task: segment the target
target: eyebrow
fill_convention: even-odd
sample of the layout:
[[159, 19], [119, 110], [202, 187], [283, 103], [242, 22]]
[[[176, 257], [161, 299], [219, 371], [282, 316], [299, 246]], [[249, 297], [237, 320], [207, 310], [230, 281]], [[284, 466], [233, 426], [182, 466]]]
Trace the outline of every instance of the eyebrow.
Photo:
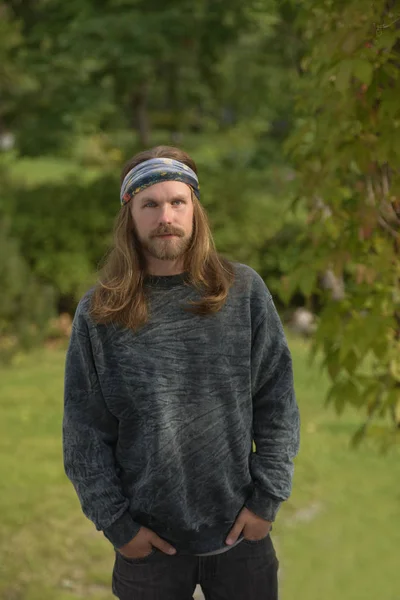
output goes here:
[[[152, 202], [158, 203], [158, 201], [152, 197], [150, 196], [149, 196], [141, 199], [141, 203]], [[176, 200], [187, 200], [187, 197], [183, 195], [177, 195], [175, 196], [168, 201], [171, 202], [172, 202]]]

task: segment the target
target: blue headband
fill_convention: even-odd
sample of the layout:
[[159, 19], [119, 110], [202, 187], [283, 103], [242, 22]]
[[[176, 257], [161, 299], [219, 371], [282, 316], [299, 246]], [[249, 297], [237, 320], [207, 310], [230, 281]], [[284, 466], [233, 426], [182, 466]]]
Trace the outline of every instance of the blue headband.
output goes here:
[[200, 199], [200, 188], [198, 179], [196, 173], [187, 165], [179, 161], [169, 158], [153, 158], [140, 163], [130, 170], [124, 179], [121, 187], [120, 198], [122, 206], [127, 204], [132, 198], [136, 194], [150, 186], [165, 181], [179, 181], [187, 184], [192, 188], [197, 198]]

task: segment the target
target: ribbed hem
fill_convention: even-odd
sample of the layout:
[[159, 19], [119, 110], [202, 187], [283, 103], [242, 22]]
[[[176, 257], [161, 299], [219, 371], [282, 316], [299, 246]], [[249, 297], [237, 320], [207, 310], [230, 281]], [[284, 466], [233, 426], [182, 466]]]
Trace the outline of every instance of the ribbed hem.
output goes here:
[[272, 522], [275, 520], [278, 511], [282, 502], [281, 500], [275, 498], [268, 495], [263, 492], [256, 486], [251, 497], [244, 503], [246, 507], [257, 515], [266, 520]]
[[145, 285], [152, 288], [165, 289], [184, 285], [189, 282], [190, 278], [188, 272], [184, 272], [180, 274], [166, 276], [146, 275], [144, 281]]
[[141, 526], [133, 520], [129, 512], [125, 512], [124, 514], [108, 527], [102, 531], [105, 536], [113, 545], [117, 549], [131, 541], [138, 532]]

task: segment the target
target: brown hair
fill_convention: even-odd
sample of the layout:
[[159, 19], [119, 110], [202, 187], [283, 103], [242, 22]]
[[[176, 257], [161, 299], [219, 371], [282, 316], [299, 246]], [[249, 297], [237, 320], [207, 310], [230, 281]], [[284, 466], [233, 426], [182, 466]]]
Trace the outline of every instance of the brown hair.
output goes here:
[[[92, 297], [91, 308], [91, 315], [96, 323], [117, 323], [136, 331], [147, 322], [149, 313], [144, 283], [146, 272], [146, 264], [140, 243], [135, 234], [129, 203], [121, 207], [114, 226], [114, 244], [107, 256], [100, 272], [99, 280]], [[234, 273], [232, 263], [217, 253], [210, 229], [206, 212], [192, 192], [193, 210], [193, 234], [191, 243], [184, 257], [184, 270], [189, 274], [189, 283], [201, 292], [202, 299], [197, 302], [191, 301], [186, 309], [196, 314], [207, 315], [218, 312], [224, 305], [230, 288], [234, 280]], [[172, 158], [184, 163], [197, 173], [196, 165], [189, 155], [177, 148], [166, 146], [160, 146], [138, 153], [124, 165], [121, 175], [121, 183], [128, 172], [136, 165], [146, 160], [159, 157]]]

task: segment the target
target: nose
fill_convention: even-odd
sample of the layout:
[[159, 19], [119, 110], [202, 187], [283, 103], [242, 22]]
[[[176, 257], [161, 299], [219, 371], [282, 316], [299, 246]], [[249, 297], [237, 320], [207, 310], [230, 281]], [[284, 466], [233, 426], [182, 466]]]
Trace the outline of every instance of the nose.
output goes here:
[[166, 203], [161, 207], [159, 215], [159, 222], [163, 224], [167, 224], [171, 223], [172, 217], [172, 207], [167, 203]]

